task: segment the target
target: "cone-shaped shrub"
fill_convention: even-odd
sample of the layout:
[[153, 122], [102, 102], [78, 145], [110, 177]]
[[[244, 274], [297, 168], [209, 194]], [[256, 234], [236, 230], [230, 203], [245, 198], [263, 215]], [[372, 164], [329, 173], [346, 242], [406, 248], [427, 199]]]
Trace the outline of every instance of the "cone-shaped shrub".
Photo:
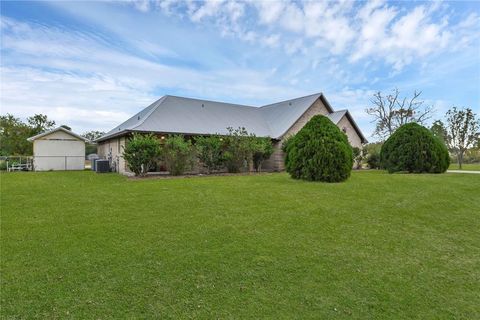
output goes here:
[[381, 151], [381, 159], [382, 167], [390, 172], [429, 173], [442, 173], [446, 171], [450, 162], [448, 151], [444, 144], [437, 138], [426, 128], [416, 123], [408, 123], [397, 129], [387, 140], [383, 145]]
[[287, 172], [295, 179], [302, 179], [311, 181], [340, 182], [346, 180], [350, 175], [353, 164], [353, 160], [352, 149], [348, 142], [347, 136], [333, 123], [325, 116], [318, 115], [313, 117], [297, 134], [288, 140], [284, 147], [286, 153], [285, 162]]

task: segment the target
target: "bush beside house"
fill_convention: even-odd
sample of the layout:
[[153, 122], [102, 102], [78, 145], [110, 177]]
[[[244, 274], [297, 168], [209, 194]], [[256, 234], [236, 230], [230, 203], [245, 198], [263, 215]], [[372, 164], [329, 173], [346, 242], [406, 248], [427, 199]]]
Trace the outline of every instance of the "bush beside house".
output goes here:
[[318, 115], [313, 117], [298, 133], [287, 141], [284, 148], [287, 154], [285, 159], [285, 163], [287, 171], [293, 178], [313, 181], [336, 182], [345, 181], [350, 175], [353, 164], [353, 158], [352, 149], [345, 134], [332, 122], [325, 116]]
[[132, 137], [126, 145], [123, 152], [123, 156], [127, 163], [130, 170], [137, 176], [144, 176], [155, 166], [155, 162], [159, 155], [160, 151], [160, 141], [152, 134], [145, 135], [134, 133]]
[[236, 173], [248, 168], [251, 163], [256, 171], [261, 171], [262, 163], [273, 154], [273, 146], [270, 138], [260, 138], [248, 133], [244, 128], [228, 128], [229, 134], [225, 136], [214, 135], [210, 136], [200, 136], [195, 138], [194, 143], [182, 135], [171, 135], [161, 141], [152, 135], [134, 134], [124, 149], [123, 155], [128, 164], [129, 169], [137, 176], [145, 176], [147, 172], [154, 169], [160, 161], [172, 175], [181, 175], [193, 168], [197, 159], [206, 169], [208, 173], [227, 168], [228, 172]]

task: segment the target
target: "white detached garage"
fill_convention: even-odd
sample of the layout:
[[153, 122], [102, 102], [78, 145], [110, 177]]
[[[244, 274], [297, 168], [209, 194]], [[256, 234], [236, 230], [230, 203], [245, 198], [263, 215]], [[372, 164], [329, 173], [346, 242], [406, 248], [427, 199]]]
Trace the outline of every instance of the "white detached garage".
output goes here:
[[57, 128], [29, 138], [26, 140], [33, 142], [33, 166], [35, 171], [64, 170], [83, 170], [85, 166], [85, 143], [87, 139], [62, 127]]

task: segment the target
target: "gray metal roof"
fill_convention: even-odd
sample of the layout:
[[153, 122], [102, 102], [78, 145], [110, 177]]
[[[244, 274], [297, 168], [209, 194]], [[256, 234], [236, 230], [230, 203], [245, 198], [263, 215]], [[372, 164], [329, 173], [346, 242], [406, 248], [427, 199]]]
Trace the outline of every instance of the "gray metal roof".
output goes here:
[[302, 115], [319, 97], [332, 114], [336, 114], [321, 93], [307, 96], [258, 107], [195, 99], [167, 95], [156, 101], [126, 121], [105, 134], [96, 141], [100, 141], [132, 131], [192, 134], [228, 134], [227, 127], [244, 127], [248, 132], [260, 137], [268, 137], [279, 139]]
[[34, 136], [27, 138], [28, 141], [32, 142], [38, 139], [58, 131], [62, 131], [80, 140], [82, 140], [86, 142], [89, 142], [89, 140], [82, 136], [71, 131], [66, 129], [66, 128], [59, 126], [61, 127], [59, 127], [49, 130], [43, 132]]
[[347, 110], [338, 110], [340, 111], [336, 111], [329, 114], [327, 116], [334, 124], [338, 124], [342, 118], [347, 112]]

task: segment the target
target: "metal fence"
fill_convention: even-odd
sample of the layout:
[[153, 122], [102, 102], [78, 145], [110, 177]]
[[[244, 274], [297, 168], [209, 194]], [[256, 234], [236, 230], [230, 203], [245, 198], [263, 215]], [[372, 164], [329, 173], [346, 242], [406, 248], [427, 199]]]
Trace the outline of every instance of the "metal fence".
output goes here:
[[7, 171], [45, 171], [68, 170], [85, 170], [85, 156], [9, 156], [2, 159], [5, 162]]

